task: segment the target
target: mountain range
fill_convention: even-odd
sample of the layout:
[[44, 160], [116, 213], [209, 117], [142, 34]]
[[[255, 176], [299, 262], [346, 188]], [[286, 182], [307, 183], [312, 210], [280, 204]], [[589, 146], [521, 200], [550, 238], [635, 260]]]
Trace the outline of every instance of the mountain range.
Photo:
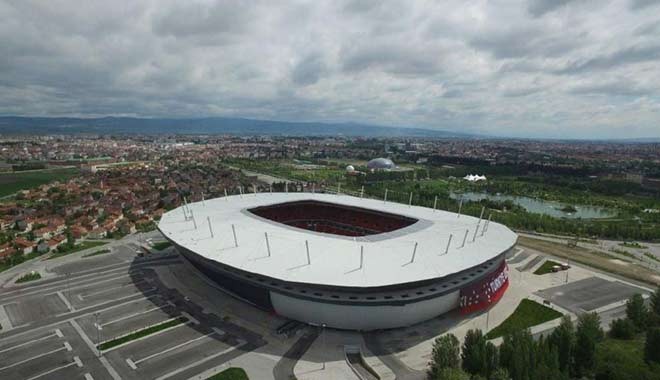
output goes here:
[[374, 125], [350, 123], [294, 122], [221, 117], [195, 118], [145, 118], [123, 117], [82, 118], [60, 117], [33, 117], [5, 116], [0, 118], [0, 134], [14, 135], [19, 134], [31, 135], [44, 134], [105, 134], [109, 135], [126, 134], [197, 134], [266, 135], [299, 136], [408, 137], [474, 137], [473, 135], [448, 131], [417, 128], [389, 127]]

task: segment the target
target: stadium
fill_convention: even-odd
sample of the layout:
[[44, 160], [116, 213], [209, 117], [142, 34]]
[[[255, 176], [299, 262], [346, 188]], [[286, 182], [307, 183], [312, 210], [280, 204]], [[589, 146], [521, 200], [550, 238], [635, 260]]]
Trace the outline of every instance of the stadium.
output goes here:
[[463, 313], [470, 313], [487, 308], [501, 298], [508, 286], [508, 272], [504, 256], [516, 245], [517, 235], [505, 226], [490, 221], [488, 217], [478, 218], [434, 209], [339, 194], [315, 193], [258, 193], [236, 195], [187, 204], [164, 214], [157, 228], [193, 266], [225, 291], [258, 307], [285, 317], [315, 325], [354, 330], [386, 329], [412, 325], [456, 309]]

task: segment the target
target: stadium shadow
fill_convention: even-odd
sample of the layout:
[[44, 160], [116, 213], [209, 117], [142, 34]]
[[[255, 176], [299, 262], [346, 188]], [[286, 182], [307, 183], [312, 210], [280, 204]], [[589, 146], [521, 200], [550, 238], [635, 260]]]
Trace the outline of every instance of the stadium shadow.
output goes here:
[[[161, 307], [162, 312], [166, 313], [171, 318], [183, 316], [188, 318], [187, 327], [196, 331], [201, 335], [206, 335], [210, 338], [220, 341], [235, 349], [222, 355], [213, 362], [215, 367], [221, 361], [228, 362], [246, 353], [266, 345], [266, 341], [258, 334], [235, 324], [220, 316], [206, 311], [200, 306], [193, 302], [176, 288], [169, 287], [163, 282], [159, 273], [161, 269], [173, 265], [180, 265], [183, 259], [176, 254], [167, 256], [151, 257], [135, 257], [131, 263], [129, 270], [129, 274], [135, 287], [141, 292], [144, 298], [152, 302], [155, 307]], [[215, 329], [223, 330], [224, 334], [212, 334]], [[169, 301], [174, 307], [162, 307]]]
[[[366, 332], [329, 329], [325, 332], [339, 337], [321, 353], [317, 350], [309, 350], [322, 333], [319, 327], [302, 324], [289, 338], [276, 334], [277, 329], [289, 320], [273, 314], [237, 299], [209, 284], [203, 275], [176, 253], [167, 256], [157, 257], [135, 258], [132, 263], [130, 272], [135, 286], [158, 307], [167, 299], [176, 306], [165, 310], [173, 318], [179, 316], [184, 312], [199, 320], [199, 324], [189, 324], [188, 328], [194, 329], [203, 335], [212, 332], [211, 327], [216, 327], [226, 332], [225, 336], [211, 335], [214, 339], [225, 341], [230, 337], [241, 339], [247, 343], [226, 355], [226, 361], [232, 360], [248, 352], [252, 352], [280, 358], [274, 367], [272, 376], [277, 380], [291, 379], [296, 362], [304, 356], [305, 361], [318, 364], [319, 371], [324, 362], [345, 361], [344, 345], [359, 345], [363, 353], [376, 356], [400, 379], [422, 379], [425, 372], [411, 369], [396, 356], [426, 341], [431, 340], [468, 319], [477, 317], [484, 313], [477, 313], [465, 316], [456, 311], [407, 327]], [[214, 299], [224, 299], [224, 303], [230, 302], [240, 305], [241, 314], [232, 309], [233, 318], [229, 318], [221, 312], [217, 313], [208, 306], [203, 307], [185, 295], [175, 286], [171, 286], [165, 283], [168, 279], [161, 278], [171, 265], [176, 265], [179, 269], [184, 268], [187, 273], [177, 276], [179, 281], [183, 281], [187, 278], [196, 283], [197, 297], [206, 297], [205, 302], [212, 303]], [[247, 319], [233, 324], [234, 319], [241, 319], [242, 314]], [[201, 281], [206, 288], [198, 288]], [[146, 276], [151, 281], [143, 281]], [[191, 287], [186, 286], [189, 293]]]

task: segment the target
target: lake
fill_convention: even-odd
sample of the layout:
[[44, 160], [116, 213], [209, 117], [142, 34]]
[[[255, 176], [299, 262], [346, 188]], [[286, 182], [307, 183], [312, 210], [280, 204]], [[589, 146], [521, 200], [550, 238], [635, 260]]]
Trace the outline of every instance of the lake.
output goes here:
[[588, 219], [609, 218], [617, 215], [611, 210], [602, 207], [581, 205], [572, 205], [578, 210], [573, 213], [567, 213], [560, 210], [568, 204], [552, 201], [548, 201], [521, 196], [514, 196], [497, 194], [495, 195], [485, 193], [467, 192], [462, 194], [456, 193], [451, 193], [450, 197], [457, 200], [461, 198], [470, 201], [479, 201], [483, 199], [487, 199], [500, 202], [509, 200], [527, 210], [528, 212], [546, 215], [559, 218], [579, 219], [577, 218]]

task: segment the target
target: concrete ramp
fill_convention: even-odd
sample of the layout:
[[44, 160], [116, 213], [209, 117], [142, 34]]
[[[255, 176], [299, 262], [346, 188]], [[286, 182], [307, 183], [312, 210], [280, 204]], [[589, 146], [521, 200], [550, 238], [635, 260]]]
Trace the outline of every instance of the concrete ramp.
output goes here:
[[364, 380], [380, 380], [380, 377], [378, 375], [365, 361], [358, 346], [345, 346], [344, 349], [345, 354], [347, 363], [359, 379]]

